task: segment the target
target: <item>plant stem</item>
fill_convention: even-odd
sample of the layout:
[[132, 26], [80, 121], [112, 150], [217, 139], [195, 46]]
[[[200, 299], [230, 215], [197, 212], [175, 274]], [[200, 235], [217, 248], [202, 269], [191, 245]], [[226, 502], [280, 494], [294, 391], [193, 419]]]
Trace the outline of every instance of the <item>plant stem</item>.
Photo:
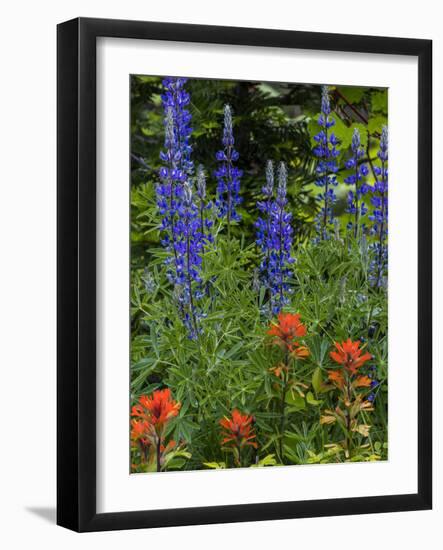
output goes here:
[[[283, 440], [286, 420], [285, 415], [285, 400], [288, 382], [287, 378], [288, 374], [283, 371], [283, 375], [282, 392], [281, 398], [281, 402], [280, 407], [281, 407], [280, 414], [281, 412], [280, 433], [279, 450], [280, 458], [283, 464]], [[285, 352], [285, 366], [287, 369], [287, 373], [289, 370], [289, 353], [287, 349]]]
[[156, 449], [156, 458], [157, 472], [160, 472], [161, 470], [161, 439], [159, 436], [158, 439]]
[[203, 239], [203, 243], [204, 241], [205, 236], [204, 225], [204, 211], [203, 213], [204, 208], [203, 199], [200, 199], [200, 215], [201, 231]]
[[188, 228], [187, 241], [187, 280], [188, 286], [189, 300], [190, 312], [191, 322], [193, 326], [197, 337], [198, 333], [197, 328], [195, 317], [193, 298], [192, 289], [192, 283], [190, 271], [190, 239], [189, 230]]
[[228, 146], [226, 155], [227, 159], [227, 198], [228, 202], [227, 217], [227, 227], [228, 241], [230, 238], [230, 224], [231, 220], [232, 198], [232, 185], [231, 162], [231, 146]]
[[[350, 459], [351, 457], [351, 446], [352, 446], [351, 427], [350, 406], [346, 406], [346, 448], [348, 452]], [[347, 375], [347, 400], [350, 404], [351, 400], [351, 382], [350, 377], [351, 376]]]

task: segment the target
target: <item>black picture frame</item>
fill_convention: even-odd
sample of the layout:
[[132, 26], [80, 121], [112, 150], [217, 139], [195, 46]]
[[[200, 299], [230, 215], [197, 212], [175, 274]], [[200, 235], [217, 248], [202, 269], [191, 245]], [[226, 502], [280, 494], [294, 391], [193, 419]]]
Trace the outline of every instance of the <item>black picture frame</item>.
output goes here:
[[[57, 524], [79, 532], [169, 526], [402, 511], [423, 510], [432, 508], [432, 379], [431, 375], [432, 347], [432, 84], [432, 42], [428, 40], [242, 28], [149, 22], [80, 18], [58, 24], [57, 99], [58, 260], [57, 393]], [[96, 37], [127, 38], [332, 51], [406, 55], [418, 57], [418, 380], [418, 490], [415, 494], [237, 505], [111, 513], [96, 513], [96, 208]]]

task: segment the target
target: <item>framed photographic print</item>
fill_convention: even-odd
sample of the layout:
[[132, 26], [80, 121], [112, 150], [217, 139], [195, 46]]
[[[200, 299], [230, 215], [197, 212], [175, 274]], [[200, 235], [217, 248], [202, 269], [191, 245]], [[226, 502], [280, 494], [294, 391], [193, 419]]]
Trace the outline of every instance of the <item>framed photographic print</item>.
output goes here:
[[431, 160], [432, 43], [426, 40], [79, 18], [58, 26], [58, 524], [79, 531], [89, 531], [428, 509], [432, 507], [431, 294]]

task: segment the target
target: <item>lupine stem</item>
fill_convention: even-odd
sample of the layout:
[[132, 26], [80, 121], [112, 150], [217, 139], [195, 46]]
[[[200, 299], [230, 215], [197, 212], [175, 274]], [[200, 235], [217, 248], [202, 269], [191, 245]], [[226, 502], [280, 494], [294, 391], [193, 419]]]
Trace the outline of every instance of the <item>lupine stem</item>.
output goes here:
[[[178, 260], [176, 248], [174, 244], [175, 234], [175, 215], [172, 211], [174, 190], [174, 185], [173, 181], [169, 175], [168, 179], [170, 187], [170, 202], [169, 206], [171, 230], [171, 240], [172, 248], [174, 256], [175, 276], [178, 277], [177, 268], [177, 260]], [[171, 166], [169, 174], [172, 171], [173, 167]]]
[[191, 271], [190, 236], [188, 229], [186, 250], [187, 254], [187, 280], [189, 296], [189, 307], [191, 322], [194, 328], [196, 336], [198, 334], [196, 321], [195, 319], [195, 315], [192, 286]]
[[228, 145], [227, 150], [227, 199], [228, 203], [227, 210], [227, 225], [228, 241], [230, 238], [230, 230], [232, 203], [232, 180], [231, 169], [232, 165], [231, 154], [231, 147], [232, 146]]
[[361, 197], [368, 191], [364, 178], [369, 174], [366, 165], [359, 162], [361, 158], [365, 155], [364, 149], [361, 145], [361, 137], [358, 129], [354, 128], [351, 144], [352, 153], [352, 157], [346, 162], [345, 166], [349, 169], [353, 168], [353, 175], [346, 177], [345, 182], [354, 186], [354, 191], [348, 193], [348, 213], [353, 214], [354, 222], [350, 224], [353, 229], [353, 235], [356, 240], [360, 236], [360, 231], [361, 219], [367, 210], [363, 201], [360, 201]]

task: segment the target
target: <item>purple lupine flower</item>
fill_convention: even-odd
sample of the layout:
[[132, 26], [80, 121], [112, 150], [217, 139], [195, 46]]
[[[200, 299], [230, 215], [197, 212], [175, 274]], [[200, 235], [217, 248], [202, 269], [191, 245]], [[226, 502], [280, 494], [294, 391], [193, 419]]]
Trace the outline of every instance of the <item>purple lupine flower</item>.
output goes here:
[[[166, 113], [170, 109], [173, 117], [174, 139], [174, 146], [173, 153], [177, 169], [181, 170], [188, 178], [193, 172], [193, 164], [191, 158], [192, 148], [190, 144], [190, 138], [192, 131], [190, 125], [192, 116], [186, 107], [190, 102], [190, 97], [188, 92], [183, 88], [188, 79], [184, 78], [168, 77], [163, 80], [164, 92], [161, 96], [163, 107]], [[166, 161], [167, 159], [161, 156], [162, 160]]]
[[165, 164], [159, 170], [160, 182], [157, 186], [157, 206], [162, 219], [160, 228], [162, 232], [161, 244], [172, 254], [164, 261], [168, 266], [167, 277], [172, 284], [180, 284], [181, 260], [178, 256], [176, 244], [181, 240], [180, 232], [176, 230], [177, 215], [182, 203], [184, 184], [189, 178], [193, 170], [193, 164], [191, 158], [191, 149], [189, 142], [192, 129], [190, 128], [191, 116], [186, 108], [190, 100], [189, 94], [185, 91], [184, 86], [186, 79], [168, 77], [163, 80], [164, 92], [161, 97], [165, 115], [164, 120], [165, 134], [164, 147], [159, 156]]
[[[202, 295], [201, 290], [201, 257], [204, 240], [201, 222], [201, 209], [194, 203], [194, 195], [191, 184], [191, 176], [193, 172], [193, 164], [191, 158], [191, 147], [189, 143], [191, 132], [190, 124], [191, 116], [186, 107], [190, 102], [189, 94], [184, 90], [185, 78], [166, 78], [163, 82], [165, 89], [162, 99], [165, 115], [164, 121], [165, 133], [164, 150], [159, 154], [165, 165], [160, 168], [160, 182], [157, 187], [157, 206], [162, 219], [160, 227], [162, 234], [161, 242], [169, 254], [166, 260], [168, 280], [174, 285], [174, 298], [190, 338], [195, 339], [200, 331], [199, 320], [202, 316], [197, 304]], [[202, 208], [207, 208], [208, 204], [205, 200], [206, 190], [203, 171], [197, 181], [199, 202]], [[205, 226], [210, 229], [210, 223]]]
[[201, 284], [201, 272], [203, 241], [200, 222], [200, 211], [193, 199], [194, 194], [190, 183], [186, 182], [183, 187], [183, 199], [178, 211], [178, 217], [175, 230], [179, 236], [174, 244], [180, 266], [176, 281], [181, 290], [180, 299], [183, 315], [183, 320], [191, 339], [195, 339], [200, 331], [198, 322], [202, 315], [197, 305], [198, 300], [202, 297]]
[[258, 246], [263, 254], [263, 258], [259, 268], [261, 277], [264, 281], [266, 287], [269, 287], [268, 274], [269, 260], [272, 247], [271, 218], [271, 214], [273, 202], [274, 190], [274, 169], [273, 162], [269, 160], [266, 167], [266, 183], [262, 188], [262, 192], [265, 200], [257, 202], [257, 208], [264, 216], [259, 216], [255, 224], [257, 229], [256, 236], [256, 242]]
[[376, 181], [372, 190], [371, 202], [374, 208], [372, 215], [368, 217], [373, 223], [371, 229], [371, 233], [375, 238], [375, 242], [371, 245], [372, 259], [369, 269], [369, 279], [371, 284], [376, 287], [385, 287], [387, 282], [388, 248], [387, 244], [388, 230], [388, 127], [383, 125], [378, 154], [380, 165], [374, 168]]
[[370, 371], [368, 375], [371, 380], [370, 386], [371, 392], [366, 399], [370, 402], [374, 402], [376, 398], [376, 394], [375, 390], [380, 386], [380, 382], [375, 378], [376, 374], [376, 370], [375, 366], [373, 366], [369, 368]]
[[167, 276], [170, 282], [174, 283], [179, 273], [179, 261], [174, 244], [177, 238], [176, 223], [177, 211], [181, 203], [183, 190], [183, 185], [186, 179], [186, 175], [178, 166], [178, 162], [180, 158], [180, 152], [178, 148], [177, 137], [175, 126], [174, 110], [172, 106], [168, 105], [165, 108], [165, 116], [164, 120], [165, 132], [165, 148], [160, 155], [165, 164], [159, 170], [160, 182], [157, 186], [157, 205], [159, 213], [162, 217], [160, 229], [162, 233], [161, 244], [174, 255], [169, 257], [164, 261], [168, 265]]
[[202, 236], [204, 242], [213, 242], [213, 236], [211, 232], [211, 229], [213, 225], [213, 220], [208, 217], [208, 212], [210, 212], [212, 208], [212, 202], [207, 200], [206, 195], [206, 177], [203, 166], [199, 165], [197, 172], [197, 194], [199, 201], [200, 225], [200, 229]]
[[269, 234], [266, 243], [266, 252], [270, 252], [266, 264], [267, 271], [266, 278], [267, 284], [271, 294], [271, 307], [273, 315], [279, 313], [284, 306], [289, 302], [288, 295], [290, 291], [288, 279], [291, 274], [290, 266], [294, 261], [291, 256], [292, 236], [292, 228], [291, 226], [292, 214], [286, 210], [287, 202], [287, 173], [285, 164], [282, 162], [279, 167], [278, 174], [278, 185], [275, 199], [272, 203], [269, 214]]
[[322, 86], [321, 112], [318, 119], [318, 123], [321, 128], [320, 132], [313, 137], [317, 144], [313, 149], [313, 154], [319, 159], [317, 164], [316, 171], [317, 176], [315, 184], [323, 190], [317, 195], [321, 208], [316, 220], [316, 225], [318, 236], [315, 241], [328, 239], [333, 228], [333, 207], [336, 200], [336, 196], [334, 190], [338, 183], [336, 175], [338, 169], [336, 158], [339, 154], [338, 146], [339, 141], [333, 132], [329, 130], [336, 124], [334, 118], [330, 116], [331, 110], [328, 86]]
[[217, 196], [216, 205], [218, 209], [218, 215], [222, 218], [226, 217], [229, 235], [231, 221], [240, 221], [241, 217], [238, 213], [236, 208], [241, 202], [241, 197], [239, 196], [242, 171], [233, 164], [239, 159], [239, 154], [234, 147], [234, 141], [232, 117], [231, 109], [229, 105], [225, 105], [224, 110], [224, 121], [223, 136], [222, 140], [223, 148], [216, 153], [216, 158], [220, 165], [214, 173], [217, 180]]
[[164, 92], [161, 97], [165, 115], [164, 120], [165, 134], [164, 147], [159, 156], [164, 163], [159, 172], [160, 182], [157, 186], [157, 204], [162, 220], [161, 226], [162, 236], [161, 242], [166, 249], [172, 253], [174, 257], [168, 257], [165, 262], [169, 266], [167, 276], [170, 282], [174, 284], [180, 277], [180, 260], [177, 255], [175, 243], [179, 237], [175, 227], [177, 213], [183, 197], [183, 186], [193, 171], [193, 164], [191, 160], [191, 153], [192, 149], [189, 143], [192, 130], [190, 126], [191, 115], [186, 107], [189, 103], [190, 98], [184, 87], [186, 79], [182, 78], [168, 77], [163, 80]]
[[359, 231], [359, 227], [361, 224], [361, 218], [366, 215], [368, 209], [365, 203], [362, 199], [367, 194], [369, 187], [365, 180], [368, 173], [368, 169], [366, 165], [360, 162], [365, 153], [364, 149], [361, 145], [361, 139], [359, 130], [354, 128], [351, 144], [352, 156], [346, 163], [345, 166], [348, 170], [352, 170], [352, 174], [344, 179], [345, 183], [353, 185], [353, 190], [349, 191], [348, 196], [348, 201], [347, 212], [354, 216], [354, 221], [348, 224], [348, 229], [353, 230], [354, 237], [357, 238]]

